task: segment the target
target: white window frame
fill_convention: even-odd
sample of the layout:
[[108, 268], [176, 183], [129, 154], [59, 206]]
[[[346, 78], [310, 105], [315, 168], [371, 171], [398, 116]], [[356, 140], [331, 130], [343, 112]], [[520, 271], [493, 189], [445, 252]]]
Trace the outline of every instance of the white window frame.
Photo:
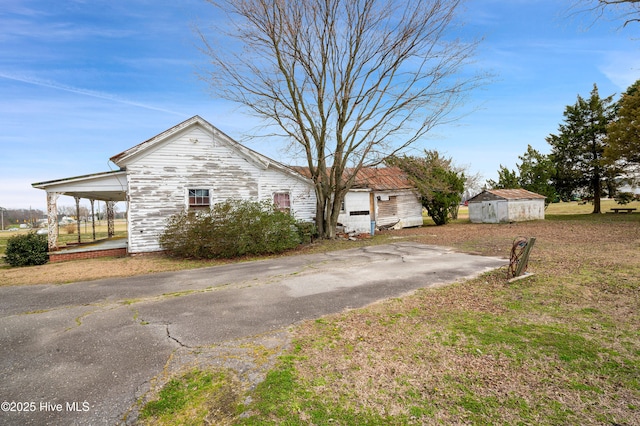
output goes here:
[[[191, 210], [192, 209], [203, 209], [211, 207], [211, 193], [212, 193], [211, 189], [199, 187], [200, 188], [187, 188], [186, 201], [186, 207]], [[199, 197], [201, 199], [207, 198], [208, 203], [196, 203], [192, 204], [191, 202], [192, 196], [192, 192], [194, 192], [193, 196], [195, 200], [193, 201], [198, 201]], [[197, 192], [200, 191], [206, 191], [206, 195], [198, 195]]]
[[[290, 213], [292, 209], [291, 194], [289, 191], [277, 191], [272, 194], [272, 199], [275, 205], [278, 210], [286, 213]], [[278, 196], [286, 196], [286, 199], [288, 203], [288, 206], [282, 207], [279, 203], [276, 197], [280, 197]]]

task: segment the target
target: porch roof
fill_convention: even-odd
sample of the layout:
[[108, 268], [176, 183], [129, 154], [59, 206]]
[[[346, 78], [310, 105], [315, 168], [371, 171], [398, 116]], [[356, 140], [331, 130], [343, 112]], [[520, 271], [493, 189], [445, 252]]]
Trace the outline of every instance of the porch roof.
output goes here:
[[44, 190], [50, 193], [56, 193], [75, 197], [105, 201], [126, 201], [127, 191], [127, 181], [126, 170], [122, 170], [111, 171], [92, 174], [42, 182], [31, 184], [35, 188]]

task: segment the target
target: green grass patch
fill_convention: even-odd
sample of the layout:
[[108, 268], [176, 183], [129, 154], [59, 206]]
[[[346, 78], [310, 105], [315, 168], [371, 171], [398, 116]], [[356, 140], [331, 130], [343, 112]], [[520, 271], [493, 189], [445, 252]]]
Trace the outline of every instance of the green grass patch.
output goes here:
[[598, 354], [606, 350], [573, 331], [562, 325], [549, 325], [515, 322], [504, 317], [485, 314], [460, 313], [446, 322], [452, 334], [463, 333], [467, 341], [479, 346], [483, 353], [494, 347], [496, 351], [504, 353], [518, 353], [521, 357], [525, 353], [529, 356], [536, 356], [545, 355], [567, 363], [582, 360], [592, 361], [598, 358]]
[[193, 370], [183, 375], [172, 379], [160, 391], [157, 399], [147, 402], [140, 411], [139, 419], [141, 424], [166, 425], [179, 425], [228, 424], [238, 413], [240, 406], [235, 384], [229, 372], [223, 371], [211, 371]]

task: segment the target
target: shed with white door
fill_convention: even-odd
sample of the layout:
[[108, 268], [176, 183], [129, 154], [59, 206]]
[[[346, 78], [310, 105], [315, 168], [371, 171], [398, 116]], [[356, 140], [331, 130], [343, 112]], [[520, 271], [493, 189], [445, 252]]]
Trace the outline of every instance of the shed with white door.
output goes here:
[[504, 223], [535, 220], [543, 220], [545, 208], [545, 196], [529, 191], [522, 189], [493, 189], [485, 190], [468, 200], [469, 218], [472, 223]]

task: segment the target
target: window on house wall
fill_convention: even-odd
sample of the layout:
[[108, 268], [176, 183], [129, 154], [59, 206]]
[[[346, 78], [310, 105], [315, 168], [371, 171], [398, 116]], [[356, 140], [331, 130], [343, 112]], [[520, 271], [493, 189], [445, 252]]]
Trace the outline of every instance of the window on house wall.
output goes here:
[[210, 208], [210, 195], [208, 189], [188, 189], [188, 199], [189, 197], [188, 204], [189, 208]]
[[274, 203], [277, 209], [283, 212], [289, 213], [291, 209], [290, 198], [290, 194], [287, 192], [281, 192], [279, 193], [274, 193], [273, 198]]

